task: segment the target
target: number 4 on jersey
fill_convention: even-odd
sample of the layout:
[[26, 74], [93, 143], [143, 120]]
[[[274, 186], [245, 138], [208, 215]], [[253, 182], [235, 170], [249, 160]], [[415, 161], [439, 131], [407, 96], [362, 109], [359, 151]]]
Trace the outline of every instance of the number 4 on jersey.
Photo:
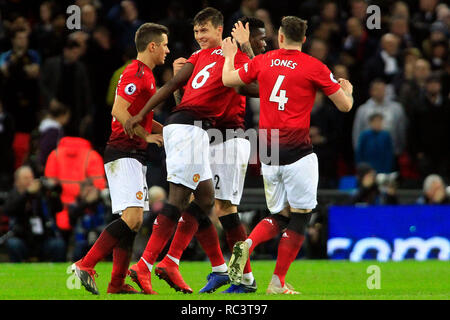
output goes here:
[[[272, 90], [269, 100], [269, 101], [278, 103], [278, 110], [283, 111], [285, 110], [285, 105], [288, 101], [288, 99], [286, 96], [286, 90], [280, 90], [281, 85], [284, 80], [285, 76], [286, 75], [279, 75]], [[279, 95], [276, 94], [279, 92]]]

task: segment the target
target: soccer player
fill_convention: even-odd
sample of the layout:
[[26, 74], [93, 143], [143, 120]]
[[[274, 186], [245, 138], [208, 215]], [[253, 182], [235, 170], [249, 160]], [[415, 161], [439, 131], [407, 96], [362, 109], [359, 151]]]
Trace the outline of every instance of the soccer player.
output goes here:
[[[316, 198], [318, 179], [318, 170], [317, 157], [313, 151], [309, 136], [310, 116], [317, 89], [321, 89], [342, 112], [349, 112], [353, 106], [352, 87], [349, 81], [342, 79], [336, 81], [328, 68], [318, 60], [301, 52], [307, 26], [307, 22], [295, 16], [287, 16], [282, 19], [278, 35], [279, 49], [257, 56], [237, 71], [233, 62], [237, 48], [235, 41], [230, 38], [225, 39], [222, 46], [225, 59], [222, 77], [224, 85], [232, 87], [239, 86], [257, 80], [259, 84], [260, 98], [260, 116], [259, 123], [261, 142], [271, 149], [272, 134], [279, 137], [278, 161], [273, 156], [270, 162], [262, 164], [266, 200], [271, 217], [262, 220], [253, 230], [247, 240], [235, 244], [229, 264], [229, 274], [232, 283], [241, 283], [242, 271], [249, 255], [258, 244], [273, 238], [284, 230], [278, 248], [276, 267], [267, 291], [268, 293], [287, 294], [299, 293], [285, 283], [285, 277], [290, 265], [296, 257], [303, 243], [305, 228], [317, 203]], [[289, 217], [282, 216], [281, 212], [289, 212]]]
[[[174, 290], [192, 294], [192, 290], [184, 281], [179, 270], [179, 261], [183, 252], [195, 234], [199, 240], [204, 232], [208, 241], [199, 241], [208, 245], [202, 246], [211, 261], [213, 273], [222, 275], [223, 284], [228, 283], [227, 266], [223, 257], [217, 233], [208, 216], [211, 212], [214, 205], [214, 190], [209, 159], [209, 138], [206, 130], [212, 127], [229, 105], [243, 99], [233, 88], [228, 88], [223, 85], [221, 78], [224, 59], [221, 48], [223, 27], [223, 15], [216, 9], [209, 7], [199, 12], [193, 20], [195, 38], [202, 49], [192, 54], [184, 65], [150, 100], [136, 116], [128, 120], [124, 131], [133, 136], [133, 126], [147, 113], [177, 90], [185, 86], [185, 90], [180, 104], [176, 106], [166, 122], [163, 131], [167, 168], [167, 179], [169, 183], [169, 193], [168, 202], [156, 219], [150, 239], [139, 262], [129, 269], [139, 276], [133, 281], [140, 281], [140, 276], [149, 277], [158, 256], [173, 233], [177, 226], [176, 231], [168, 253], [155, 269], [155, 274], [166, 281]], [[236, 66], [240, 67], [250, 59], [239, 50], [236, 55]], [[192, 192], [195, 200], [189, 202]], [[196, 126], [194, 122], [200, 122], [202, 127]]]
[[[123, 131], [123, 125], [127, 119], [139, 112], [148, 100], [157, 91], [152, 69], [157, 65], [163, 64], [166, 56], [169, 52], [168, 46], [168, 29], [164, 26], [152, 23], [145, 23], [136, 31], [135, 40], [138, 55], [124, 70], [117, 85], [115, 101], [112, 110], [112, 132], [106, 147], [104, 155], [105, 169], [110, 191], [113, 213], [122, 215], [106, 227], [90, 250], [83, 258], [72, 265], [73, 270], [85, 288], [93, 294], [100, 294], [94, 279], [96, 273], [94, 269], [95, 265], [113, 251], [113, 263], [112, 278], [107, 290], [108, 293], [139, 293], [134, 288], [124, 282], [128, 270], [132, 248], [136, 233], [140, 229], [143, 219], [143, 210], [148, 207], [145, 160], [147, 143], [155, 143], [159, 146], [163, 144], [162, 131], [162, 125], [153, 120], [152, 112], [143, 118], [136, 129], [136, 136], [131, 138]], [[150, 278], [146, 286], [151, 288]], [[157, 134], [150, 134], [153, 130]]]
[[[210, 144], [211, 158], [211, 168], [214, 180], [215, 196], [215, 206], [214, 211], [222, 225], [228, 246], [231, 252], [236, 241], [244, 241], [247, 237], [246, 230], [239, 217], [238, 208], [242, 195], [246, 171], [251, 149], [250, 143], [247, 139], [237, 136], [227, 135], [227, 131], [240, 130], [245, 130], [244, 121], [246, 104], [245, 99], [241, 99], [240, 103], [230, 104], [224, 113], [217, 121], [215, 126], [222, 134], [224, 141]], [[233, 37], [237, 40], [241, 49], [245, 51], [251, 58], [264, 52], [266, 47], [264, 22], [256, 18], [248, 17], [242, 17], [235, 25], [232, 32]], [[248, 293], [255, 292], [257, 288], [250, 264], [246, 263], [242, 280], [240, 284], [233, 284], [222, 293]], [[208, 282], [199, 292], [211, 292], [218, 288], [221, 283], [218, 275], [211, 273], [208, 277]], [[208, 237], [200, 237], [196, 234], [197, 238], [202, 246], [207, 245]], [[244, 90], [245, 94], [250, 93]]]

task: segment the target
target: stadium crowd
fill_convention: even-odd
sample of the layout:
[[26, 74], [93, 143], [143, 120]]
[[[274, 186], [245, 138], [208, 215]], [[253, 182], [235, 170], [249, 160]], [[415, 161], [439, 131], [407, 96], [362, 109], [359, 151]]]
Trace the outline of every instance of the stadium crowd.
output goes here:
[[[354, 107], [350, 113], [341, 113], [319, 92], [311, 116], [310, 136], [319, 160], [320, 177], [319, 188], [338, 189], [343, 177], [354, 176], [358, 187], [349, 203], [398, 204], [397, 188], [424, 189], [418, 203], [450, 203], [445, 184], [450, 180], [450, 60], [449, 55], [450, 7], [440, 0], [386, 1], [349, 0], [345, 1], [266, 1], [262, 0], [174, 1], [157, 5], [149, 1], [109, 1], [91, 0], [65, 1], [0, 1], [0, 143], [3, 156], [0, 160], [0, 244], [6, 243], [11, 261], [23, 261], [29, 257], [53, 261], [78, 260], [95, 240], [104, 225], [111, 219], [102, 155], [111, 130], [111, 110], [119, 77], [124, 68], [136, 55], [134, 35], [140, 25], [149, 20], [168, 26], [170, 54], [165, 65], [154, 69], [158, 85], [162, 86], [173, 75], [172, 62], [179, 57], [189, 57], [198, 47], [193, 38], [191, 20], [195, 12], [206, 6], [213, 6], [223, 12], [226, 22], [224, 35], [228, 36], [235, 21], [242, 16], [253, 16], [263, 20], [266, 30], [267, 51], [277, 47], [277, 31], [282, 15], [296, 15], [309, 21], [304, 51], [325, 63], [333, 71], [335, 78], [349, 79], [354, 85]], [[148, 145], [148, 186], [154, 186], [150, 194], [152, 209], [141, 235], [144, 247], [152, 221], [166, 196], [167, 187], [163, 149]], [[326, 216], [323, 212], [312, 220], [305, 251], [308, 257], [323, 258]], [[257, 128], [259, 108], [258, 98], [247, 98], [246, 128]], [[75, 3], [81, 10], [81, 29], [68, 30], [66, 8]], [[367, 7], [373, 4], [381, 8], [380, 29], [367, 28]], [[258, 165], [249, 165], [245, 185], [262, 188]], [[176, 101], [170, 99], [155, 109], [155, 120], [163, 123]], [[276, 247], [268, 243], [257, 254], [270, 255]], [[264, 213], [255, 213], [253, 219], [246, 219], [250, 230]], [[195, 258], [202, 258], [194, 244], [185, 254]], [[136, 243], [137, 250], [142, 247], [139, 237]]]

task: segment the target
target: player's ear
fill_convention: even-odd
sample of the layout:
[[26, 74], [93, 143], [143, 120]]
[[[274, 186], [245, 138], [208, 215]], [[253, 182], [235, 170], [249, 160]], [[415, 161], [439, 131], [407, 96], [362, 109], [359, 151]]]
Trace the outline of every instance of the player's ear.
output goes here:
[[306, 41], [306, 35], [303, 39], [302, 43], [305, 43]]
[[156, 46], [155, 42], [151, 41], [153, 42], [150, 42], [147, 46], [147, 50], [150, 50], [148, 51], [153, 52], [155, 50]]

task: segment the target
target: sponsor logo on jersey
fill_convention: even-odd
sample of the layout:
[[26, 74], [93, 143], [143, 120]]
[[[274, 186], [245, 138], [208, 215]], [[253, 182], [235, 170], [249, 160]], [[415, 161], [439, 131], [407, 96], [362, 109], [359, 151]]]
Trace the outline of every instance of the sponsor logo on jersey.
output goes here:
[[193, 179], [193, 180], [196, 184], [199, 180], [200, 178], [200, 175], [198, 174], [194, 174]]
[[125, 90], [124, 90], [126, 94], [131, 95], [136, 91], [136, 85], [133, 83], [128, 84], [125, 88]]
[[139, 200], [142, 200], [143, 198], [143, 192], [142, 191], [138, 191], [136, 194], [136, 198]]

